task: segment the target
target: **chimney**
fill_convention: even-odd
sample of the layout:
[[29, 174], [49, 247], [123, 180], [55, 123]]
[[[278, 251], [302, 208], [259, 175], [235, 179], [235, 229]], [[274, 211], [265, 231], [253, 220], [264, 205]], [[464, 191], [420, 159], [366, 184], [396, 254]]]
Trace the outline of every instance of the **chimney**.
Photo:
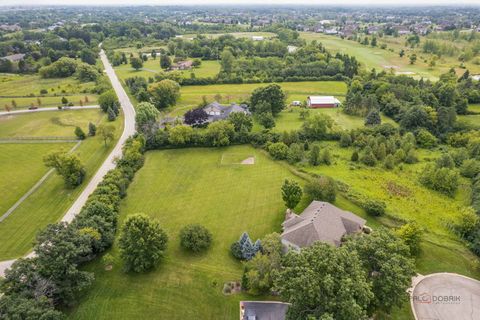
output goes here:
[[292, 212], [293, 213], [291, 209], [287, 208], [285, 214], [285, 221], [289, 220], [292, 216]]

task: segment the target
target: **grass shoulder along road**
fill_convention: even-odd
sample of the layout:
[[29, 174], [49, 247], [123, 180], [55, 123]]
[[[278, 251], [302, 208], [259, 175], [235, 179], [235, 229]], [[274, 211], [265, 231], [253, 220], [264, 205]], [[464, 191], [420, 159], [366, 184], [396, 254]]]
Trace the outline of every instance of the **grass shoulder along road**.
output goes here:
[[[74, 152], [79, 156], [87, 171], [87, 175], [83, 184], [75, 189], [66, 188], [61, 177], [55, 174], [49, 176], [45, 182], [31, 195], [6, 219], [0, 223], [0, 261], [21, 257], [31, 250], [36, 233], [50, 223], [58, 221], [78, 196], [112, 149], [121, 134], [123, 127], [123, 115], [112, 123], [116, 128], [115, 139], [105, 147], [102, 138], [98, 136], [87, 138]], [[30, 158], [29, 145], [23, 144], [19, 148], [18, 161], [29, 162]], [[25, 171], [16, 170], [17, 174], [29, 175], [28, 167]], [[44, 165], [41, 157], [36, 163], [40, 168]], [[24, 194], [18, 192], [15, 197], [14, 202]], [[106, 116], [104, 115], [99, 123], [107, 123]], [[6, 177], [2, 176], [2, 184]], [[32, 185], [37, 181], [31, 181]], [[8, 181], [5, 182], [8, 188]]]

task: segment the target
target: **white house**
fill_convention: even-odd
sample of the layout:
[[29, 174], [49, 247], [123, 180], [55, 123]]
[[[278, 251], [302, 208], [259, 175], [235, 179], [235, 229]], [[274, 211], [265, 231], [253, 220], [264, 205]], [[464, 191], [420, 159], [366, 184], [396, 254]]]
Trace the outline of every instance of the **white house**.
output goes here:
[[263, 41], [264, 39], [264, 37], [262, 36], [252, 36], [252, 40], [255, 41]]

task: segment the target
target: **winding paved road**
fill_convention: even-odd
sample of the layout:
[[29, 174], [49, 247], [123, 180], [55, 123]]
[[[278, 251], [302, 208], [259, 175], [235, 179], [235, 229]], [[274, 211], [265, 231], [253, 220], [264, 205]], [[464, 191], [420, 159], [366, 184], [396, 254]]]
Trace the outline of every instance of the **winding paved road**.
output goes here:
[[437, 273], [424, 276], [419, 276], [413, 279], [413, 289], [411, 295], [411, 306], [416, 320], [473, 320], [480, 319], [480, 281], [460, 275], [451, 273]]
[[[91, 179], [80, 195], [66, 213], [61, 221], [71, 222], [75, 216], [81, 209], [87, 200], [89, 195], [92, 193], [108, 171], [115, 168], [115, 159], [121, 157], [122, 153], [122, 147], [124, 143], [129, 137], [135, 133], [135, 110], [127, 94], [123, 88], [113, 68], [109, 62], [103, 49], [100, 51], [100, 57], [105, 69], [105, 71], [111, 82], [113, 88], [117, 95], [124, 114], [124, 126], [123, 133], [112, 151], [101, 166], [96, 173]], [[5, 270], [11, 266], [15, 260], [6, 261], [0, 262], [0, 276], [4, 275]], [[22, 112], [11, 111], [18, 113], [45, 111], [50, 111], [44, 109], [54, 109], [59, 110], [56, 108], [41, 108], [43, 109], [31, 110], [17, 110]], [[32, 252], [26, 256], [30, 257], [35, 254]]]

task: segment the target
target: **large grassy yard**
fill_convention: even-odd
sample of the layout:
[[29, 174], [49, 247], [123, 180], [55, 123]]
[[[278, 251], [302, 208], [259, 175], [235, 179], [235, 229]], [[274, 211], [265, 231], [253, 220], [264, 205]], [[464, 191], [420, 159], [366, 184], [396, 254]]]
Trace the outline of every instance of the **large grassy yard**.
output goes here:
[[[49, 223], [59, 220], [74, 201], [114, 146], [115, 142], [110, 142], [106, 148], [100, 136], [86, 138], [75, 151], [80, 158], [86, 169], [87, 175], [83, 184], [75, 189], [66, 188], [61, 177], [55, 174], [49, 176], [41, 186], [32, 194], [6, 219], [0, 223], [0, 261], [19, 257], [31, 250], [35, 234]], [[62, 149], [70, 149], [73, 144], [16, 144], [0, 145], [0, 151], [11, 149], [16, 151], [5, 156], [2, 152], [0, 157], [7, 157], [0, 168], [0, 190], [10, 188], [1, 195], [9, 195], [0, 201], [1, 215], [26, 192], [30, 189], [47, 170], [42, 161], [43, 156], [50, 151]], [[101, 123], [107, 123], [105, 114], [100, 118], [97, 110], [81, 110], [81, 111], [50, 112], [29, 114], [31, 120], [35, 122], [35, 116], [50, 114], [51, 118], [57, 115], [66, 115], [73, 112], [80, 125], [84, 126], [86, 119], [97, 120]], [[67, 134], [67, 139], [72, 137], [73, 128], [68, 126], [68, 131], [63, 131], [46, 121], [42, 130], [48, 131], [49, 126], [52, 131], [59, 130], [58, 134]], [[120, 117], [113, 123], [116, 128], [115, 141], [121, 134], [124, 117]], [[19, 130], [33, 127], [23, 118]], [[15, 131], [7, 132], [3, 131], [2, 134], [15, 135]], [[85, 120], [80, 115], [86, 111]], [[15, 121], [16, 117], [14, 118], [2, 121]], [[27, 134], [33, 133], [27, 130]], [[10, 126], [12, 130], [16, 127]], [[14, 187], [11, 186], [14, 180]]]
[[43, 156], [55, 150], [64, 149], [68, 150], [72, 148], [73, 143], [53, 143], [49, 144], [0, 144], [0, 192], [1, 196], [0, 207], [0, 216], [6, 211], [42, 177], [48, 170], [43, 163]]
[[[219, 102], [225, 104], [234, 103], [240, 103], [248, 99], [253, 91], [259, 87], [267, 86], [269, 83], [257, 83], [255, 84], [220, 84], [201, 86], [183, 86], [181, 89], [181, 96], [177, 104], [174, 109], [169, 110], [171, 115], [183, 115], [187, 110], [200, 104], [204, 95], [208, 101], [220, 100]], [[278, 83], [287, 95], [287, 105], [296, 100], [305, 101], [309, 95], [332, 95], [337, 97], [342, 101], [348, 88], [344, 82], [332, 81], [311, 81], [309, 82], [288, 82]]]
[[[310, 109], [310, 117], [317, 113], [321, 114], [325, 114], [331, 117], [334, 121], [335, 125], [341, 129], [349, 130], [364, 127], [364, 119], [363, 117], [348, 115], [343, 112], [341, 108], [320, 108], [318, 109]], [[300, 116], [300, 107], [290, 107], [280, 113], [275, 120], [276, 124], [273, 130], [280, 132], [300, 129], [304, 121]], [[397, 127], [397, 125], [392, 118], [381, 115], [382, 123], [389, 123]], [[263, 130], [263, 128], [255, 119], [253, 131], [259, 131]]]
[[[157, 219], [168, 234], [169, 242], [165, 259], [157, 269], [142, 275], [127, 274], [123, 272], [118, 250], [115, 244], [112, 253], [116, 259], [113, 271], [105, 271], [98, 261], [87, 268], [96, 273], [96, 280], [93, 288], [83, 298], [79, 306], [72, 311], [71, 318], [76, 319], [129, 319], [133, 318], [162, 319], [238, 319], [238, 301], [244, 299], [259, 299], [259, 297], [248, 297], [243, 294], [224, 296], [221, 291], [225, 281], [240, 280], [243, 266], [229, 255], [229, 246], [246, 230], [254, 240], [274, 231], [279, 231], [284, 215], [284, 207], [280, 191], [281, 184], [285, 178], [298, 179], [282, 164], [271, 160], [260, 151], [248, 146], [236, 146], [216, 149], [207, 148], [155, 151], [147, 153], [145, 165], [138, 173], [128, 191], [128, 195], [121, 207], [121, 221], [129, 214], [143, 212]], [[178, 232], [184, 226], [191, 223], [198, 223], [207, 227], [213, 234], [213, 246], [206, 253], [197, 255], [186, 253], [179, 246]], [[341, 197], [336, 205], [364, 214], [360, 209]], [[255, 165], [238, 165], [237, 161], [255, 155]]]
[[[27, 108], [33, 104], [38, 107], [52, 107], [60, 105], [62, 97], [66, 97], [68, 101], [75, 105], [79, 105], [81, 100], [84, 105], [96, 104], [97, 95], [89, 93], [95, 84], [92, 82], [82, 83], [72, 77], [59, 79], [44, 79], [36, 75], [22, 75], [0, 74], [0, 108], [3, 109], [7, 106], [14, 110], [13, 100], [19, 108]], [[41, 93], [40, 90], [46, 90], [48, 93]], [[37, 100], [40, 99], [40, 106]]]
[[69, 138], [75, 138], [74, 131], [76, 126], [80, 127], [87, 133], [89, 121], [97, 125], [104, 117], [104, 113], [99, 110], [89, 109], [84, 110], [68, 110], [48, 112], [44, 112], [10, 115], [0, 117], [0, 138], [33, 137], [51, 137], [55, 136]]
[[[150, 59], [143, 63], [143, 68], [138, 70], [133, 69], [130, 65], [122, 65], [115, 68], [116, 73], [120, 79], [124, 80], [128, 78], [137, 76], [147, 78], [154, 77], [156, 73], [157, 73], [163, 70], [160, 67], [160, 61], [158, 57], [156, 59], [148, 58]], [[212, 61], [206, 60], [201, 62], [201, 66], [187, 70], [180, 71], [185, 78], [190, 78], [191, 74], [195, 74], [195, 77], [200, 78], [215, 77], [219, 73], [220, 69], [220, 65], [219, 61]]]

